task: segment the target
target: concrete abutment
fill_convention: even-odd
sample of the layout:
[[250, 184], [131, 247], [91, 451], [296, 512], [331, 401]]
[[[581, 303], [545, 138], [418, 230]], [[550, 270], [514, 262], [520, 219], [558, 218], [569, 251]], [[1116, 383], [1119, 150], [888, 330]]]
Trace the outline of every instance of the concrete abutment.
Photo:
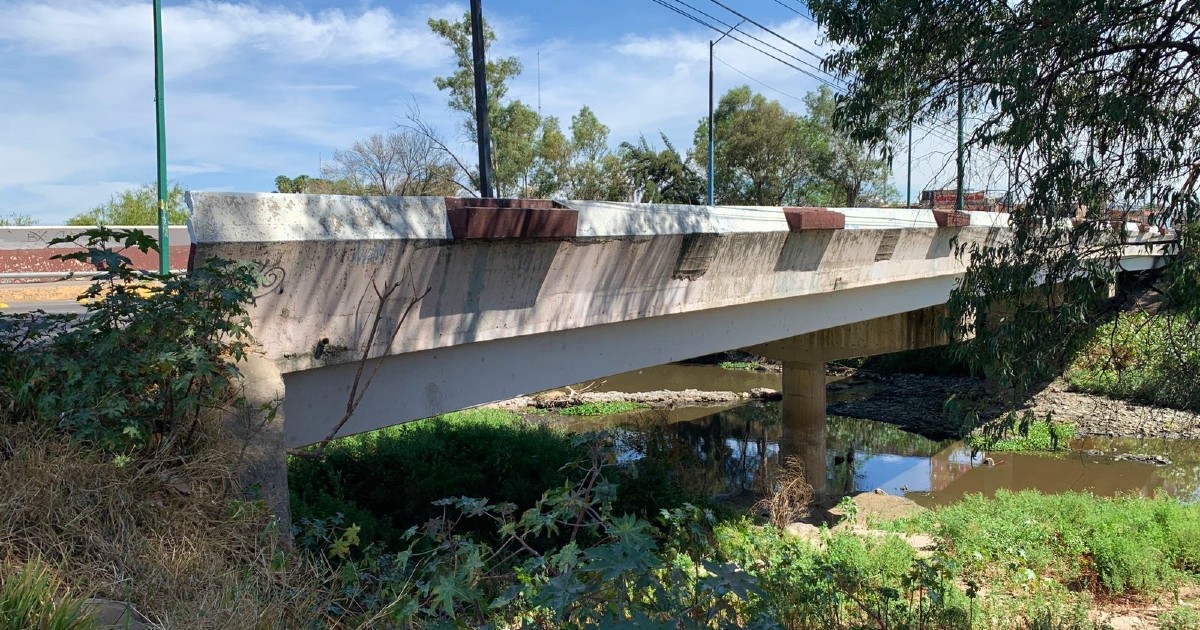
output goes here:
[[237, 366], [241, 373], [241, 398], [226, 410], [219, 421], [240, 452], [236, 464], [238, 482], [248, 498], [263, 500], [268, 508], [276, 517], [281, 537], [290, 541], [291, 527], [283, 403], [285, 392], [283, 376], [276, 364], [260, 354], [249, 354]]

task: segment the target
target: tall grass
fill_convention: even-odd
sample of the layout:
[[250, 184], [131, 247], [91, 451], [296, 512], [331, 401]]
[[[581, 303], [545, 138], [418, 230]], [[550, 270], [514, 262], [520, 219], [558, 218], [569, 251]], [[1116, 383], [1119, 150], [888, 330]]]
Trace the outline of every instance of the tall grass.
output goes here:
[[0, 630], [91, 630], [97, 627], [96, 622], [84, 612], [82, 599], [69, 595], [53, 578], [46, 568], [36, 563], [28, 563], [15, 575], [0, 575]]

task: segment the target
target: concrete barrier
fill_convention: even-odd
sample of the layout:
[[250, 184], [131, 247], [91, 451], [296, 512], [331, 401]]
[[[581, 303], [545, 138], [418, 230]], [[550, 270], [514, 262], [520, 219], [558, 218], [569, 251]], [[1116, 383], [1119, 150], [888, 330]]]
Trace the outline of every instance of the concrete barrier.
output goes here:
[[[72, 261], [52, 260], [52, 256], [79, 250], [77, 246], [68, 243], [50, 244], [54, 239], [68, 237], [88, 228], [80, 226], [31, 226], [27, 227], [0, 227], [0, 284], [21, 284], [42, 283], [55, 280], [57, 276], [72, 272], [79, 273], [95, 272], [93, 266]], [[168, 235], [170, 243], [170, 267], [176, 270], [187, 269], [192, 241], [189, 229], [185, 226], [171, 226]], [[156, 271], [159, 267], [159, 254], [155, 252], [142, 252], [135, 249], [129, 249], [121, 252], [129, 258], [135, 268]], [[158, 226], [110, 226], [116, 229], [140, 229], [157, 238]], [[42, 290], [39, 295], [57, 295], [64, 290], [46, 292]], [[67, 297], [52, 297], [42, 299], [70, 299]], [[11, 299], [8, 301], [30, 301]]]

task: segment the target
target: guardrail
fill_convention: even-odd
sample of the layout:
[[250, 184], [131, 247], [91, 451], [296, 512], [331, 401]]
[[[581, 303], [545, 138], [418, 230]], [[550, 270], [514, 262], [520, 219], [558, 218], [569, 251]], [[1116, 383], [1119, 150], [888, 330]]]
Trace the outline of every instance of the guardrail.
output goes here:
[[[41, 282], [56, 281], [73, 272], [78, 277], [89, 278], [99, 273], [95, 267], [73, 261], [52, 260], [51, 256], [79, 250], [78, 246], [68, 242], [50, 245], [51, 241], [61, 238], [67, 238], [87, 228], [80, 226], [25, 226], [21, 227], [0, 227], [0, 284], [32, 284]], [[173, 272], [186, 270], [192, 241], [189, 229], [185, 226], [171, 226], [169, 230], [171, 267]], [[124, 251], [131, 260], [135, 268], [157, 271], [159, 263], [157, 252]], [[157, 226], [109, 226], [116, 229], [140, 229], [153, 236], [157, 233]]]

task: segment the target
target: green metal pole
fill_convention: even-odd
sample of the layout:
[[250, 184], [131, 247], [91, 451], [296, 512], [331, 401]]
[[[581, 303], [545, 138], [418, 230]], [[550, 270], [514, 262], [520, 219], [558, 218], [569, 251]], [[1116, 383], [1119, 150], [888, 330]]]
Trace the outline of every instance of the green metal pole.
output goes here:
[[162, 31], [161, 16], [161, 0], [153, 0], [155, 71], [156, 133], [157, 151], [157, 178], [160, 263], [159, 273], [166, 276], [170, 271], [170, 265], [167, 205], [169, 193], [167, 181], [165, 127]]

